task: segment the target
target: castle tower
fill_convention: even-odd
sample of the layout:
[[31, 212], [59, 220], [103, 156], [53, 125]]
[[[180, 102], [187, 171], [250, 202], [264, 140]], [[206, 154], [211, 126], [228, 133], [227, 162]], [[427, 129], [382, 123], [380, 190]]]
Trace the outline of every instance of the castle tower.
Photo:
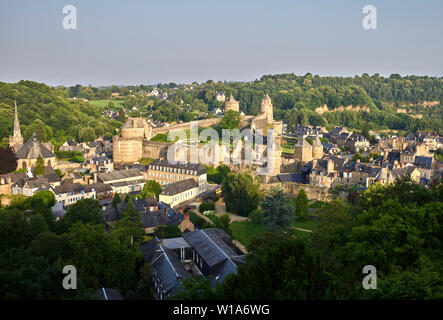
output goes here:
[[231, 95], [225, 102], [225, 113], [230, 110], [232, 110], [238, 112], [239, 112], [239, 101], [236, 101], [235, 98]]
[[323, 156], [323, 146], [317, 134], [316, 137], [314, 141], [313, 140], [312, 151], [312, 159], [321, 159]]
[[20, 126], [18, 118], [18, 116], [17, 105], [15, 101], [15, 115], [14, 124], [13, 135], [9, 137], [9, 145], [12, 147], [18, 146], [23, 144], [23, 138], [21, 134]]
[[262, 100], [260, 109], [260, 113], [266, 115], [266, 118], [267, 124], [272, 124], [273, 122], [273, 107], [271, 99], [267, 93]]
[[308, 162], [312, 160], [313, 151], [313, 147], [307, 142], [305, 138], [300, 137], [298, 142], [294, 146], [294, 158], [295, 162], [303, 164]]

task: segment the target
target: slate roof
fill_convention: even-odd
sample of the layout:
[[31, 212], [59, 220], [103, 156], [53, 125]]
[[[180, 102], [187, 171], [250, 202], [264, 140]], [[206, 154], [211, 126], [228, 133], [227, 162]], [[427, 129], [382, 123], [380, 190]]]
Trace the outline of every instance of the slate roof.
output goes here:
[[230, 246], [225, 242], [228, 238], [230, 242], [230, 237], [223, 230], [211, 228], [209, 229], [205, 229], [192, 232], [184, 233], [183, 237], [198, 253], [202, 258], [210, 267], [214, 266], [228, 258], [233, 257], [238, 255], [236, 251]]
[[196, 252], [197, 252], [210, 268], [214, 267], [215, 269], [210, 273], [213, 277], [212, 283], [222, 283], [226, 276], [232, 273], [237, 273], [237, 266], [234, 260], [239, 261], [240, 255], [228, 244], [231, 240], [229, 236], [224, 230], [211, 228], [209, 229], [199, 230], [183, 234], [182, 236]]
[[175, 253], [170, 249], [160, 244], [158, 237], [153, 237], [155, 238], [141, 245], [141, 250], [146, 262], [152, 265], [152, 272], [155, 277], [159, 279], [162, 290], [164, 290], [166, 295], [174, 291], [181, 286], [180, 280], [191, 276], [186, 270]]
[[37, 141], [37, 136], [34, 134], [30, 139], [20, 147], [16, 153], [17, 158], [20, 159], [36, 159], [40, 156], [43, 158], [52, 158], [56, 156], [41, 143]]
[[301, 173], [290, 173], [288, 174], [278, 174], [277, 176], [279, 181], [282, 182], [289, 182], [300, 183], [304, 183], [305, 181], [304, 175]]
[[20, 180], [28, 177], [26, 172], [22, 172], [18, 173], [11, 173], [0, 175], [0, 178], [3, 177], [6, 179], [9, 178], [11, 178], [11, 182], [14, 183], [15, 183]]
[[150, 165], [149, 163], [149, 167], [152, 171], [153, 170], [153, 166], [158, 166], [172, 168], [182, 169], [196, 171], [198, 175], [205, 174], [206, 172], [206, 168], [202, 165], [201, 164], [183, 163], [177, 162], [179, 163], [174, 164], [170, 162], [166, 159], [155, 159]]
[[124, 300], [120, 293], [117, 289], [105, 288], [101, 288], [94, 292], [95, 294], [95, 295], [99, 296], [105, 300]]
[[138, 171], [134, 169], [130, 169], [128, 170], [115, 170], [111, 172], [107, 173], [101, 173], [97, 175], [97, 179], [101, 181], [102, 182], [107, 182], [111, 181], [124, 179], [138, 177], [143, 175]]
[[416, 156], [415, 158], [414, 165], [419, 168], [427, 169], [431, 169], [432, 165], [432, 162], [433, 158], [431, 157], [420, 156]]
[[163, 187], [163, 189], [161, 192], [162, 195], [166, 195], [171, 196], [182, 193], [183, 192], [190, 189], [198, 187], [197, 183], [194, 179], [190, 178], [185, 180], [175, 182], [167, 185]]
[[412, 165], [406, 165], [405, 167], [393, 169], [391, 172], [394, 178], [397, 179], [401, 180], [404, 177], [410, 177], [411, 173], [416, 169], [416, 167]]

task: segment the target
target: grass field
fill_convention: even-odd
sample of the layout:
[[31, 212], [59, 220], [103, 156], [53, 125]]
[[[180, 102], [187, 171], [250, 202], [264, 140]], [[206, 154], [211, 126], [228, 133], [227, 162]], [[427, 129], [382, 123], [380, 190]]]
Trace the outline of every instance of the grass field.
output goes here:
[[138, 162], [143, 165], [147, 165], [153, 162], [156, 159], [148, 158], [143, 158], [138, 161]]
[[114, 107], [125, 107], [124, 102], [124, 100], [109, 100], [103, 99], [105, 100], [89, 100], [88, 102], [91, 104], [100, 108], [102, 107], [106, 107], [111, 101], [114, 105]]
[[[163, 133], [165, 134], [158, 134], [154, 137], [150, 140], [152, 141], [163, 142], [171, 142], [173, 141], [168, 141], [168, 133]], [[187, 137], [187, 142], [189, 142], [190, 138], [190, 129], [184, 129], [184, 131]], [[199, 136], [200, 134], [203, 130], [207, 129], [207, 127], [198, 127], [198, 132]], [[212, 128], [218, 132], [219, 132], [220, 127], [218, 126], [214, 126], [210, 127]], [[175, 142], [180, 138], [176, 137], [174, 142]], [[198, 141], [200, 143], [206, 143], [210, 141], [208, 141], [202, 142]], [[221, 136], [220, 137], [220, 144], [222, 143]]]
[[252, 239], [256, 237], [258, 235], [265, 232], [266, 231], [262, 225], [253, 224], [252, 222], [248, 221], [245, 221], [241, 222], [232, 222], [231, 226], [233, 233], [233, 238], [237, 239], [239, 242], [246, 246], [248, 246]]
[[[241, 222], [232, 222], [231, 226], [233, 233], [233, 238], [238, 240], [241, 243], [247, 247], [253, 239], [257, 236], [267, 231], [266, 230], [263, 225], [258, 225], [253, 223], [249, 221], [243, 221]], [[304, 222], [294, 222], [292, 225], [295, 227], [314, 231], [315, 233], [318, 229], [318, 222], [314, 220], [309, 220]], [[298, 230], [294, 230], [294, 235], [300, 238], [304, 238], [308, 237], [311, 233]]]

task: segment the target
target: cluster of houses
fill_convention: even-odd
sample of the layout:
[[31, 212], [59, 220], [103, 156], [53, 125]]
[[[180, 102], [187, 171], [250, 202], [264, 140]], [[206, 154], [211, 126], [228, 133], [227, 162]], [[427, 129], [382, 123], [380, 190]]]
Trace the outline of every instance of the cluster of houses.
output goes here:
[[[279, 175], [280, 182], [295, 182], [330, 188], [334, 188], [338, 186], [365, 188], [376, 182], [383, 184], [390, 183], [406, 177], [423, 185], [428, 185], [432, 181], [443, 177], [443, 164], [435, 154], [435, 150], [443, 147], [443, 138], [432, 132], [418, 132], [405, 137], [391, 136], [385, 138], [377, 137], [377, 142], [371, 144], [362, 134], [349, 132], [345, 128], [337, 127], [328, 133], [323, 127], [308, 127], [298, 126], [293, 134], [298, 138], [298, 142], [294, 146], [294, 158], [298, 166], [298, 174], [284, 175]], [[320, 142], [319, 137], [326, 138], [328, 142]], [[321, 145], [324, 149], [319, 152], [315, 150]], [[312, 144], [308, 143], [307, 139], [312, 139]]]

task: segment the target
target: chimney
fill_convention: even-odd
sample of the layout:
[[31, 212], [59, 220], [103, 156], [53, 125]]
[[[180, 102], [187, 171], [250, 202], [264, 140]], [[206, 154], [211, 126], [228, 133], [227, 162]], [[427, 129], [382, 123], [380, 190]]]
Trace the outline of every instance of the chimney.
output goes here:
[[190, 216], [187, 212], [185, 215], [184, 213], [184, 219], [185, 221], [189, 221], [190, 220]]

